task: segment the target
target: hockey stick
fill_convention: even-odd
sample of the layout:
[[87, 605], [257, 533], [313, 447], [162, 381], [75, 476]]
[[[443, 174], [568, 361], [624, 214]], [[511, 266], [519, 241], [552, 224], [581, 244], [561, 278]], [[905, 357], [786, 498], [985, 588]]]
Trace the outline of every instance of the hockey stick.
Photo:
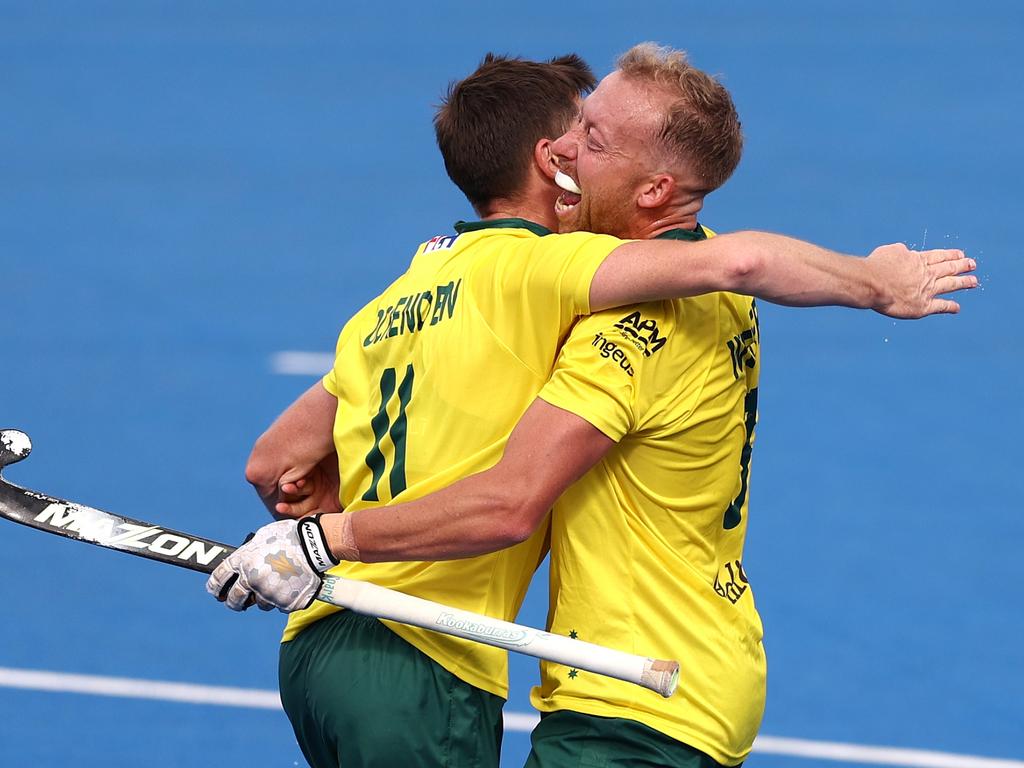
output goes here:
[[[368, 583], [335, 576], [325, 576], [318, 600], [362, 614], [395, 621], [540, 658], [640, 685], [668, 698], [675, 692], [679, 673], [679, 662], [643, 657], [446, 606]], [[0, 430], [0, 517], [47, 532], [209, 574], [235, 548], [222, 543], [165, 528], [49, 496], [10, 483], [2, 478], [2, 469], [27, 457], [32, 447], [27, 434], [16, 430]]]

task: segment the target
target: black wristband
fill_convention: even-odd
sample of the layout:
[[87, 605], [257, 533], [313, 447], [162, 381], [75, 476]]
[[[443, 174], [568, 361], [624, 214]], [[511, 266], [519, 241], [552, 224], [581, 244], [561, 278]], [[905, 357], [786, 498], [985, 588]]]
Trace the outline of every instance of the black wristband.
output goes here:
[[318, 572], [322, 573], [341, 562], [333, 556], [327, 543], [327, 538], [319, 519], [322, 515], [319, 513], [302, 519], [298, 523], [297, 530], [303, 551], [312, 568]]

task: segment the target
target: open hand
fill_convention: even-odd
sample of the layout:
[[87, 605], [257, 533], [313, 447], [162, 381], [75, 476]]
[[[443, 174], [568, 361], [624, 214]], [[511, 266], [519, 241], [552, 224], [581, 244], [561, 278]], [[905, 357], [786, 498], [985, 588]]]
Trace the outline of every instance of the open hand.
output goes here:
[[956, 301], [939, 297], [943, 294], [977, 287], [979, 283], [975, 275], [965, 274], [975, 269], [976, 265], [973, 259], [967, 258], [961, 250], [943, 249], [912, 251], [902, 244], [891, 244], [877, 248], [867, 257], [877, 277], [879, 296], [872, 309], [893, 318], [914, 319], [941, 313], [956, 313], [961, 308]]

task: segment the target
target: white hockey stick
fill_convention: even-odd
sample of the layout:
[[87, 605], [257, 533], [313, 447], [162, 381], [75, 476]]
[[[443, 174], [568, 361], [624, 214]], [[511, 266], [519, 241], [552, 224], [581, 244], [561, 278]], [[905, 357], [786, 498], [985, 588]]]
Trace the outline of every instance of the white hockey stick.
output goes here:
[[475, 613], [460, 610], [368, 583], [327, 575], [317, 599], [359, 613], [395, 621], [443, 633], [630, 682], [652, 690], [667, 698], [675, 692], [680, 667], [676, 661], [654, 659], [635, 655]]
[[[639, 656], [450, 607], [368, 583], [327, 575], [318, 597], [321, 601], [363, 614], [416, 626], [623, 680], [650, 689], [667, 698], [677, 689], [679, 662]], [[2, 478], [2, 468], [26, 458], [32, 450], [28, 436], [18, 430], [0, 430], [0, 517], [55, 534], [209, 574], [234, 548], [225, 544], [146, 523], [46, 495], [11, 484]]]

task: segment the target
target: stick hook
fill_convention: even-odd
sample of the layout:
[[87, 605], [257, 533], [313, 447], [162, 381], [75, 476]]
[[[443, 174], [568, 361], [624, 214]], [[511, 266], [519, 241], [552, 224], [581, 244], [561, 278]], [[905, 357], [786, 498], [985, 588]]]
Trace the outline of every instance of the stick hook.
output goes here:
[[0, 469], [23, 460], [31, 453], [32, 447], [31, 441], [27, 434], [19, 430], [13, 429], [0, 430]]

